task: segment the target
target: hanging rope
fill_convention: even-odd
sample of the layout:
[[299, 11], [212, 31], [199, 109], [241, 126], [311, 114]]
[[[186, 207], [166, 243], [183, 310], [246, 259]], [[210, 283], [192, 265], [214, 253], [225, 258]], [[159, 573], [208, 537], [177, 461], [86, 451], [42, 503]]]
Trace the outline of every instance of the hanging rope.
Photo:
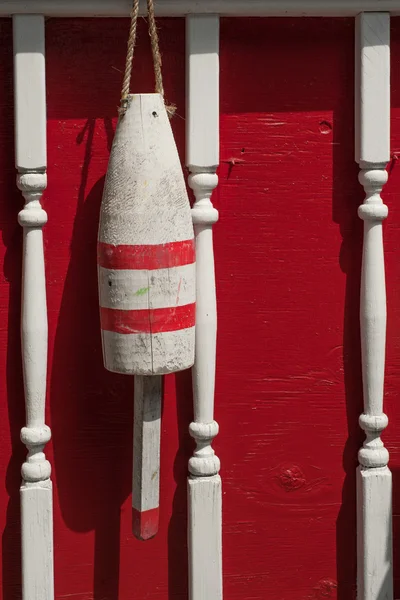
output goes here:
[[139, 11], [139, 0], [133, 0], [133, 3], [130, 16], [131, 21], [130, 24], [130, 28], [127, 46], [127, 53], [126, 57], [125, 70], [122, 87], [121, 96], [121, 101], [126, 101], [129, 91], [131, 78], [134, 50], [136, 42], [137, 30], [137, 22]]
[[148, 27], [151, 44], [153, 59], [154, 70], [155, 80], [155, 91], [161, 94], [164, 98], [164, 92], [161, 67], [162, 67], [162, 61], [160, 52], [159, 47], [159, 40], [156, 25], [155, 17], [153, 0], [147, 0], [148, 22]]
[[[130, 16], [131, 21], [127, 46], [127, 52], [124, 75], [121, 94], [121, 107], [120, 111], [123, 115], [126, 111], [131, 79], [133, 58], [137, 35], [137, 23], [139, 12], [139, 6], [140, 0], [133, 0], [132, 8]], [[155, 81], [155, 92], [160, 94], [164, 99], [164, 91], [162, 75], [162, 60], [159, 45], [159, 41], [155, 17], [154, 5], [153, 0], [147, 0], [148, 28], [151, 44]], [[174, 114], [176, 109], [175, 105], [166, 105], [167, 114], [171, 119]]]

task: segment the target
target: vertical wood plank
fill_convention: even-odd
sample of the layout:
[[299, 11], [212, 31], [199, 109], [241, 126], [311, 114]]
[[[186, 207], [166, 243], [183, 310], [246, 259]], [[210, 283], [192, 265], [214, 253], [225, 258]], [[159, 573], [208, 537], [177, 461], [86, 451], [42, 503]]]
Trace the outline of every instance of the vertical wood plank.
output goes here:
[[[45, 76], [44, 17], [40, 15], [22, 15], [13, 17], [14, 55], [14, 82], [15, 104], [15, 156], [16, 168], [20, 170], [34, 170], [46, 168], [46, 99]], [[43, 31], [43, 35], [38, 34]]]
[[204, 167], [216, 167], [219, 163], [219, 17], [214, 15], [199, 15], [197, 16], [188, 16], [186, 20], [186, 37], [187, 75], [186, 79], [187, 105], [186, 123], [187, 127], [187, 139], [186, 160], [187, 166]]
[[356, 19], [356, 67], [355, 71], [356, 83], [355, 91], [356, 105], [355, 118], [356, 130], [355, 134], [356, 162], [361, 163], [381, 164], [389, 161], [390, 151], [390, 13], [372, 13], [360, 13]]
[[54, 600], [53, 568], [53, 529], [51, 467], [44, 454], [44, 448], [51, 436], [50, 428], [45, 425], [45, 410], [47, 359], [47, 318], [45, 272], [42, 228], [47, 221], [47, 213], [41, 208], [40, 200], [47, 183], [46, 172], [46, 113], [45, 90], [44, 16], [20, 15], [13, 18], [15, 113], [15, 160], [18, 171], [17, 185], [26, 201], [17, 218], [23, 229], [22, 305], [21, 326], [22, 356], [25, 394], [26, 426], [21, 431], [21, 439], [29, 451], [26, 460], [22, 466], [21, 506], [22, 562], [22, 587], [24, 600]]
[[390, 15], [386, 13], [362, 13], [356, 17], [356, 159], [360, 166], [359, 180], [367, 196], [357, 212], [364, 223], [364, 232], [360, 308], [364, 410], [359, 420], [361, 428], [365, 431], [366, 438], [359, 452], [359, 465], [357, 475], [357, 526], [358, 600], [391, 600], [393, 596], [392, 547], [392, 477], [387, 465], [390, 457], [380, 437], [388, 422], [383, 407], [386, 325], [386, 296], [382, 221], [387, 217], [388, 209], [383, 203], [380, 195], [388, 177], [385, 167], [389, 159], [390, 129]]
[[189, 15], [186, 20], [187, 86], [187, 164], [190, 170], [189, 185], [193, 190], [195, 198], [192, 214], [196, 243], [196, 341], [195, 362], [193, 370], [194, 419], [189, 429], [197, 447], [189, 463], [188, 493], [189, 596], [191, 600], [218, 600], [222, 599], [221, 482], [219, 474], [220, 463], [212, 447], [212, 441], [218, 433], [218, 425], [214, 420], [214, 392], [215, 380], [217, 317], [212, 228], [218, 219], [218, 212], [211, 203], [211, 195], [218, 183], [216, 171], [219, 161], [219, 17], [215, 15]]

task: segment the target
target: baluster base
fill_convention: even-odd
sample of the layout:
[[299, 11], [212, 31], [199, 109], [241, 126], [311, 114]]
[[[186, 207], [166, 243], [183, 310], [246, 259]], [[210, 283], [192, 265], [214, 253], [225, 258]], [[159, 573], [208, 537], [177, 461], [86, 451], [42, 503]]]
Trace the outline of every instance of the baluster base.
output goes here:
[[54, 596], [53, 557], [53, 522], [52, 499], [52, 486], [51, 479], [34, 483], [24, 482], [20, 489], [22, 538], [23, 595], [24, 600], [53, 600]]
[[222, 600], [222, 541], [221, 537], [222, 525], [222, 492], [221, 479], [219, 475], [208, 477], [188, 477], [188, 532], [189, 554], [189, 600]]
[[388, 467], [374, 468], [370, 469], [359, 466], [357, 470], [357, 554], [358, 558], [357, 571], [357, 596], [359, 600], [393, 600], [392, 539], [391, 527], [392, 521], [392, 476]]

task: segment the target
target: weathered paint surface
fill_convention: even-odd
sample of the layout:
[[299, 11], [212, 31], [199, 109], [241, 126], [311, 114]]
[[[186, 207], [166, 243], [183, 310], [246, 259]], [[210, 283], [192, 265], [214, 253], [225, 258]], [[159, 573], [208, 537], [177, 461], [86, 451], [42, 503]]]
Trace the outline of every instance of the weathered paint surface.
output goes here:
[[[100, 318], [105, 368], [115, 373], [145, 375], [152, 375], [172, 373], [190, 368], [194, 364], [195, 343], [195, 255], [193, 227], [188, 196], [176, 145], [163, 98], [160, 94], [128, 94], [125, 108], [118, 121], [110, 154], [100, 212], [98, 240], [98, 266]], [[189, 292], [189, 302], [179, 294], [185, 277], [184, 286]], [[147, 288], [142, 300], [131, 295]], [[191, 263], [193, 268], [188, 271], [186, 267]]]
[[[358, 320], [362, 225], [356, 211], [364, 196], [357, 179], [353, 142], [353, 20], [285, 19], [226, 20], [221, 21], [221, 165], [214, 203], [221, 216], [214, 230], [219, 322], [216, 418], [221, 428], [214, 445], [223, 467], [223, 504], [224, 594], [231, 600], [265, 600], [353, 599], [355, 578], [355, 470], [362, 434], [357, 421], [362, 408], [359, 327]], [[54, 473], [55, 587], [57, 598], [127, 600], [142, 598], [180, 600], [187, 598], [186, 549], [186, 473], [193, 446], [187, 428], [192, 416], [190, 375], [167, 376], [162, 428], [159, 535], [145, 544], [132, 538], [131, 510], [133, 378], [107, 373], [102, 366], [96, 275], [96, 243], [98, 212], [115, 120], [125, 48], [126, 20], [51, 20], [47, 22], [48, 151], [48, 186], [42, 202], [50, 218], [45, 231], [50, 355], [47, 423], [52, 427], [53, 439], [45, 448]], [[2, 580], [5, 600], [20, 596], [19, 498], [20, 468], [26, 454], [18, 433], [25, 420], [19, 340], [21, 233], [16, 217], [22, 202], [15, 184], [13, 157], [11, 22], [0, 21], [1, 44], [0, 85], [0, 223], [2, 229], [0, 291], [0, 472], [0, 524], [3, 531]], [[395, 598], [400, 594], [399, 516], [400, 512], [400, 433], [398, 408], [400, 337], [399, 185], [400, 119], [400, 21], [395, 17], [392, 24], [392, 164], [383, 196], [391, 214], [384, 226], [388, 314], [385, 408], [390, 425], [382, 436], [389, 451], [394, 489]], [[184, 21], [161, 20], [166, 95], [184, 118]], [[133, 91], [152, 91], [153, 82], [147, 34], [143, 23], [135, 64]], [[184, 122], [179, 116], [172, 123], [183, 159]]]

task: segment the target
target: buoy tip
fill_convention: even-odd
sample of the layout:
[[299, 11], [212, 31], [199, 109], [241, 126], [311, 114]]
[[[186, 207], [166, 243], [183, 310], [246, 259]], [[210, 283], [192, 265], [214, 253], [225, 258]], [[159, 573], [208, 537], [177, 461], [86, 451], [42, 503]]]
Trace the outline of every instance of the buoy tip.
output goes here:
[[132, 528], [134, 536], [138, 539], [144, 541], [152, 538], [158, 533], [159, 517], [159, 507], [148, 510], [142, 512], [132, 507]]

